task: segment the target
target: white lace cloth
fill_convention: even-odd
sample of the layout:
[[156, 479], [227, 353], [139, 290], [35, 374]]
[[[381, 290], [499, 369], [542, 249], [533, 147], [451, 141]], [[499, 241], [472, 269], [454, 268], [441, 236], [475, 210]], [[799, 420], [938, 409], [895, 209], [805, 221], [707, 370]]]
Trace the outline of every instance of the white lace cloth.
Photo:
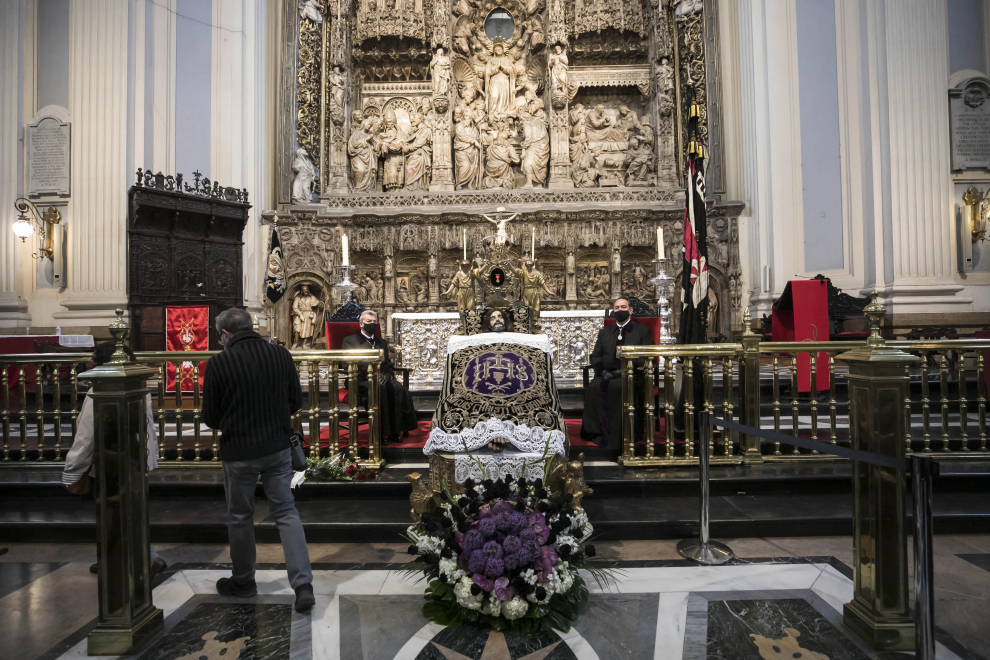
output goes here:
[[543, 334], [507, 333], [509, 332], [495, 333], [490, 332], [467, 336], [459, 335], [450, 336], [447, 354], [452, 354], [461, 349], [476, 346], [484, 346], [496, 343], [519, 344], [539, 349], [546, 353], [551, 353], [551, 343], [548, 335]]
[[544, 459], [542, 453], [528, 453], [496, 454], [477, 454], [473, 455], [459, 454], [455, 457], [455, 468], [454, 475], [456, 483], [462, 483], [469, 478], [479, 481], [486, 479], [498, 480], [507, 478], [516, 479], [523, 477], [530, 479], [545, 478]]
[[505, 439], [520, 451], [540, 455], [565, 454], [565, 437], [562, 431], [556, 430], [546, 431], [540, 427], [530, 427], [492, 418], [478, 423], [472, 428], [465, 429], [458, 433], [448, 433], [438, 428], [432, 428], [423, 452], [428, 455], [442, 451], [461, 453], [474, 451], [486, 446], [490, 442], [497, 439]]

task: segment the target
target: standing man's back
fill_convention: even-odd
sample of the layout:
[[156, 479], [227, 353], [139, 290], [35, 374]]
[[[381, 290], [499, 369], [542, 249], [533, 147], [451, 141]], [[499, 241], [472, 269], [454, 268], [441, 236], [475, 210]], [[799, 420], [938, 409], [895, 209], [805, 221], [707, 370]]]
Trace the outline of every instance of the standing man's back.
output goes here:
[[202, 416], [207, 425], [222, 432], [219, 443], [228, 511], [228, 531], [233, 567], [232, 577], [218, 579], [217, 590], [224, 595], [250, 597], [256, 594], [255, 574], [254, 497], [259, 475], [280, 534], [290, 583], [296, 593], [296, 610], [309, 610], [314, 603], [311, 568], [304, 534], [291, 491], [292, 469], [290, 451], [291, 417], [302, 405], [301, 386], [291, 355], [285, 348], [269, 343], [253, 330], [249, 313], [240, 309], [228, 309], [217, 316], [216, 325], [224, 350], [208, 362], [204, 379]]

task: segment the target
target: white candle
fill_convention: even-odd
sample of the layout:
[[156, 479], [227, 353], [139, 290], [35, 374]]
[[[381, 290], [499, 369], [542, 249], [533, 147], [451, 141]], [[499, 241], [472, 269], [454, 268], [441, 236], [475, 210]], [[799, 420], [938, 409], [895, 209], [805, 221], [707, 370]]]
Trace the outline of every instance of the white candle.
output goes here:
[[662, 228], [658, 226], [657, 231], [657, 257], [659, 261], [665, 258], [665, 249]]
[[343, 266], [349, 266], [349, 260], [348, 239], [346, 235], [342, 235], [342, 240]]
[[467, 228], [463, 229], [463, 260], [465, 261], [467, 260], [466, 241], [466, 229]]
[[531, 260], [532, 258], [535, 262], [535, 227], [531, 227], [532, 232], [531, 251]]

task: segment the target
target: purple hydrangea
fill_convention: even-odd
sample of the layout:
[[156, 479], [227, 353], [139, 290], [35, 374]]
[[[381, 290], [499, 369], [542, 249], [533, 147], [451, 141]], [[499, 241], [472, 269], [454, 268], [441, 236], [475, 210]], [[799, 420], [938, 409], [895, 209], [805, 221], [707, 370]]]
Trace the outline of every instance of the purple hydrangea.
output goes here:
[[505, 571], [505, 565], [502, 559], [498, 558], [488, 559], [484, 572], [486, 577], [492, 578], [496, 578], [502, 575]]
[[483, 550], [478, 549], [473, 551], [470, 556], [468, 566], [468, 570], [472, 573], [483, 573], [488, 559]]
[[487, 559], [491, 559], [496, 558], [501, 559], [503, 555], [503, 550], [501, 544], [497, 541], [488, 541], [484, 546], [482, 550]]
[[519, 538], [515, 536], [509, 535], [503, 539], [502, 543], [505, 554], [513, 554], [518, 552], [522, 545], [522, 544]]
[[494, 520], [490, 518], [481, 519], [477, 524], [477, 528], [485, 538], [491, 538], [495, 533], [496, 529]]
[[461, 546], [464, 551], [468, 551], [481, 548], [484, 543], [484, 538], [481, 532], [477, 528], [472, 528], [465, 532]]
[[526, 542], [535, 541], [536, 537], [535, 531], [530, 527], [524, 527], [519, 533], [518, 537], [522, 542]]
[[523, 514], [517, 511], [513, 511], [508, 515], [509, 525], [510, 529], [516, 532], [524, 528], [527, 524], [527, 517]]
[[493, 519], [494, 520], [497, 531], [501, 532], [505, 532], [510, 531], [511, 527], [509, 518], [507, 514], [502, 513]]

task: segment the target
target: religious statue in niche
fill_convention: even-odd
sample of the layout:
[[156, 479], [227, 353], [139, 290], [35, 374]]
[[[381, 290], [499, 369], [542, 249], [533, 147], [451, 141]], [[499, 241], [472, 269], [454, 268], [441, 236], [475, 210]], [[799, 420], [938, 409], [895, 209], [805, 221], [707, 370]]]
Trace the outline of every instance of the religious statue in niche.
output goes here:
[[446, 54], [443, 47], [437, 49], [430, 63], [430, 69], [432, 81], [432, 94], [435, 99], [440, 97], [447, 98], [451, 77], [451, 67], [449, 55]]
[[516, 68], [511, 59], [507, 56], [504, 42], [495, 42], [492, 49], [492, 55], [486, 66], [484, 75], [486, 105], [489, 121], [495, 123], [508, 117], [513, 108], [516, 85]]
[[394, 110], [388, 109], [385, 114], [383, 130], [379, 142], [379, 149], [384, 161], [384, 186], [386, 191], [392, 191], [400, 189], [404, 182], [404, 176], [405, 158], [403, 154], [403, 137], [399, 130]]
[[509, 189], [514, 188], [514, 173], [511, 165], [520, 163], [520, 157], [516, 150], [514, 145], [509, 139], [508, 131], [500, 131], [487, 151], [487, 162], [485, 168], [485, 176], [483, 182], [485, 188], [504, 188]]
[[654, 134], [647, 117], [644, 117], [642, 122], [638, 127], [637, 134], [630, 138], [630, 150], [628, 154], [629, 162], [626, 172], [626, 186], [642, 186], [651, 185], [655, 169], [654, 146]]
[[521, 114], [524, 136], [522, 144], [521, 169], [526, 181], [522, 188], [530, 188], [536, 186], [543, 187], [546, 182], [548, 170], [547, 169], [550, 156], [550, 141], [545, 114], [542, 108], [542, 102], [537, 99], [536, 114], [530, 114], [527, 108], [522, 109]]
[[291, 315], [292, 321], [293, 339], [292, 350], [300, 348], [306, 349], [311, 348], [316, 331], [317, 309], [320, 303], [316, 296], [312, 295], [307, 284], [303, 284], [293, 301]]
[[563, 52], [561, 44], [554, 45], [554, 51], [548, 58], [551, 87], [551, 102], [554, 108], [561, 109], [565, 106], [569, 98], [568, 87], [568, 58], [565, 52]]
[[334, 123], [338, 125], [343, 125], [345, 114], [345, 105], [344, 100], [345, 96], [346, 76], [341, 71], [339, 66], [335, 66], [332, 71], [327, 74], [327, 82], [329, 89], [328, 101], [329, 105], [328, 109], [331, 118]]
[[292, 202], [296, 204], [311, 204], [316, 182], [316, 169], [309, 157], [307, 150], [302, 147], [298, 147], [292, 163], [292, 169], [296, 172], [292, 186]]
[[300, 18], [319, 24], [323, 23], [323, 8], [322, 3], [318, 0], [302, 0], [299, 7], [299, 12]]

